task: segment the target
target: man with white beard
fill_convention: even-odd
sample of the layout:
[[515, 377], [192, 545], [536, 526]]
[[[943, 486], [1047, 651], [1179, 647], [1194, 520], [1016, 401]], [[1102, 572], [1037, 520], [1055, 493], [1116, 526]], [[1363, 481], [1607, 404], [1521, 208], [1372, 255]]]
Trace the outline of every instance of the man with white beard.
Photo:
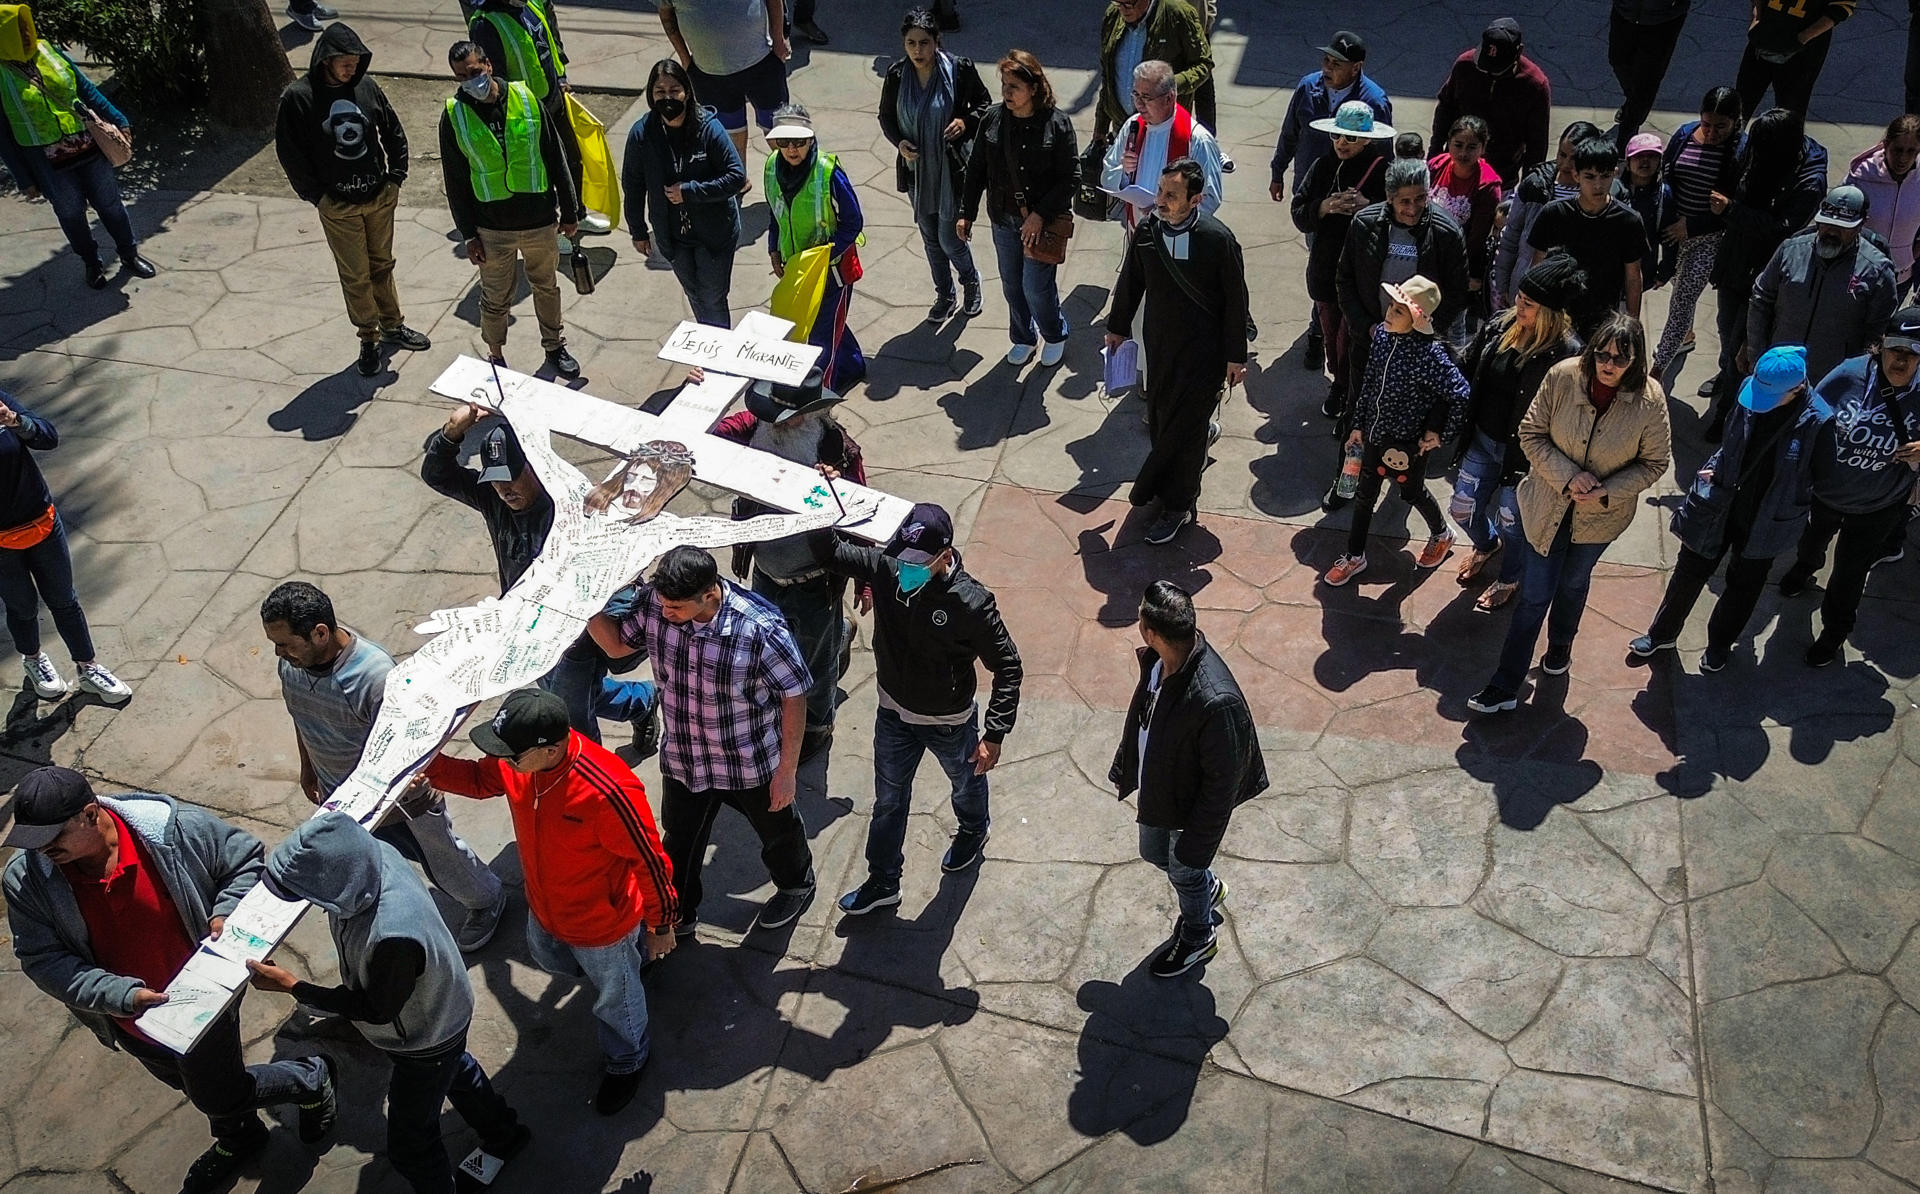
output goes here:
[[[735, 548], [733, 572], [748, 581], [752, 591], [769, 599], [784, 614], [813, 680], [807, 695], [807, 722], [800, 757], [804, 763], [832, 741], [836, 691], [850, 631], [841, 611], [847, 578], [828, 569], [834, 532], [822, 529]], [[865, 484], [864, 462], [860, 448], [829, 412], [843, 397], [823, 388], [821, 371], [816, 368], [797, 386], [758, 381], [747, 390], [746, 410], [723, 419], [714, 429], [714, 435], [859, 484]], [[739, 520], [775, 511], [743, 496], [735, 499], [733, 517]], [[855, 599], [862, 613], [871, 609], [871, 588], [863, 583]]]

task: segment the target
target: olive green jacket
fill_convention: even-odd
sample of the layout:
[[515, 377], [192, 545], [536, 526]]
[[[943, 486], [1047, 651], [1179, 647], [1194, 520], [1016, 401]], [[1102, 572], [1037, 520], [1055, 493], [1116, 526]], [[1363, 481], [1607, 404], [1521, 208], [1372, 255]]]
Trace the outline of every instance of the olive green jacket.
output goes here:
[[[1164, 60], [1176, 71], [1177, 95], [1180, 103], [1191, 108], [1195, 92], [1212, 77], [1213, 65], [1210, 45], [1200, 13], [1186, 0], [1156, 0], [1146, 19], [1147, 33], [1141, 61]], [[1115, 66], [1120, 40], [1125, 27], [1117, 4], [1108, 3], [1103, 20], [1101, 40], [1101, 85], [1097, 104], [1095, 133], [1098, 138], [1111, 133], [1123, 124], [1128, 112], [1121, 106], [1121, 89], [1131, 89], [1132, 79], [1117, 79]]]

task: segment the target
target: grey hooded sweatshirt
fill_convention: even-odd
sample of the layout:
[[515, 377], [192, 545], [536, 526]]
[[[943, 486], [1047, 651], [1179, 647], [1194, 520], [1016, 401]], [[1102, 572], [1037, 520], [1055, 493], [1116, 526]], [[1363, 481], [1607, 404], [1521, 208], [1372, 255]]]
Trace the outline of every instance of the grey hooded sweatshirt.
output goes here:
[[[467, 1031], [475, 1005], [465, 963], [427, 889], [398, 852], [338, 811], [321, 814], [300, 825], [266, 860], [266, 882], [271, 890], [309, 901], [327, 912], [344, 982], [341, 987], [328, 989], [301, 982], [294, 992], [296, 999], [355, 1018], [368, 1042], [389, 1053], [412, 1054], [431, 1052]], [[396, 967], [414, 981], [401, 982]]]

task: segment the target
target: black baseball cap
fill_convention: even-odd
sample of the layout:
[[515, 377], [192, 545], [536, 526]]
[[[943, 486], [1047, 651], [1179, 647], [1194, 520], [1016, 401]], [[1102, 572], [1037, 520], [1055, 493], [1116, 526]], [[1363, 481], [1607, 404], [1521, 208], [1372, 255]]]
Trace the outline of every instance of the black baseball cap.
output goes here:
[[521, 689], [508, 695], [490, 721], [475, 727], [469, 734], [470, 740], [489, 756], [511, 759], [532, 748], [565, 743], [570, 731], [565, 702], [558, 696], [540, 689]]
[[511, 427], [503, 423], [488, 431], [480, 450], [481, 473], [478, 479], [482, 482], [510, 482], [516, 480], [526, 468], [526, 458]]
[[4, 845], [28, 849], [44, 848], [60, 835], [66, 823], [97, 799], [90, 782], [78, 772], [62, 766], [45, 766], [28, 773], [17, 786], [12, 798], [0, 813], [0, 823], [5, 825]]
[[1883, 330], [1881, 341], [1883, 347], [1897, 349], [1909, 352], [1920, 352], [1920, 306], [1909, 306], [1896, 311], [1889, 319]]
[[1512, 69], [1517, 62], [1523, 40], [1521, 26], [1513, 17], [1502, 17], [1491, 22], [1483, 32], [1481, 46], [1475, 57], [1475, 66], [1489, 74], [1502, 74]]
[[950, 517], [942, 507], [927, 502], [914, 505], [884, 553], [912, 564], [926, 564], [953, 544], [953, 529]]
[[1335, 33], [1328, 44], [1319, 47], [1321, 54], [1346, 63], [1360, 63], [1366, 59], [1366, 45], [1359, 35], [1350, 31], [1342, 30]]

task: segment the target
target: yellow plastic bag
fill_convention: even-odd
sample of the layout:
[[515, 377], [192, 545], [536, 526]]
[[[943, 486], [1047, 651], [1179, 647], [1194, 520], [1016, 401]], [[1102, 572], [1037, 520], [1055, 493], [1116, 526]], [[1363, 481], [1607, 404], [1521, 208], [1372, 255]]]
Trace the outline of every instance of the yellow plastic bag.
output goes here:
[[587, 210], [604, 213], [617, 228], [621, 217], [621, 195], [618, 178], [606, 143], [605, 126], [569, 91], [566, 95], [566, 108], [581, 154], [580, 201]]
[[802, 251], [786, 263], [785, 271], [773, 291], [769, 304], [771, 315], [792, 321], [794, 325], [787, 338], [796, 343], [807, 343], [820, 309], [831, 266], [831, 244], [822, 244]]

